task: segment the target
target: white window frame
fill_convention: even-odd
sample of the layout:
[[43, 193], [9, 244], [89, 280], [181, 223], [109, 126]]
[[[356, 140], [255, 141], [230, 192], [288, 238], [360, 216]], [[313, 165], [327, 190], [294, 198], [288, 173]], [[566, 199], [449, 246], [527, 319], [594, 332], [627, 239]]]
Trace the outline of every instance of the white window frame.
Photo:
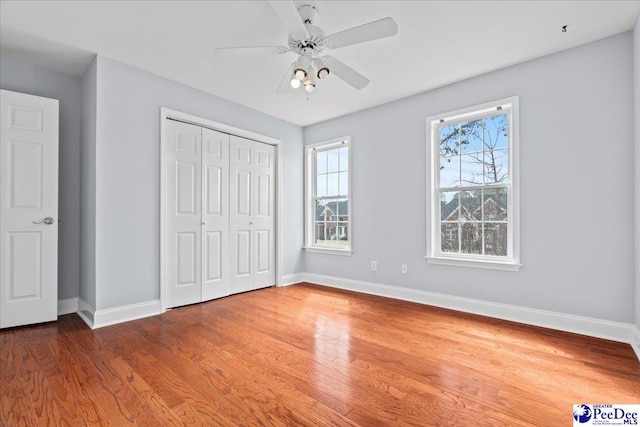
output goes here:
[[[506, 98], [426, 118], [427, 142], [427, 163], [431, 168], [431, 173], [427, 175], [427, 253], [425, 258], [429, 264], [436, 264], [510, 271], [518, 271], [521, 266], [520, 261], [520, 214], [519, 163], [519, 96]], [[510, 133], [508, 145], [509, 171], [509, 181], [506, 185], [507, 191], [507, 242], [508, 252], [507, 256], [496, 256], [442, 252], [441, 247], [440, 194], [440, 126], [464, 122], [488, 116], [497, 110], [502, 110], [509, 114]], [[487, 184], [476, 187], [485, 188], [492, 188]]]
[[[304, 249], [308, 252], [350, 256], [352, 253], [352, 220], [353, 216], [352, 205], [352, 159], [351, 136], [345, 136], [330, 140], [308, 145], [305, 148], [305, 244]], [[315, 244], [315, 210], [316, 188], [316, 168], [315, 153], [339, 147], [345, 145], [348, 149], [348, 196], [347, 201], [348, 211], [347, 232], [348, 244], [345, 246], [328, 246]]]

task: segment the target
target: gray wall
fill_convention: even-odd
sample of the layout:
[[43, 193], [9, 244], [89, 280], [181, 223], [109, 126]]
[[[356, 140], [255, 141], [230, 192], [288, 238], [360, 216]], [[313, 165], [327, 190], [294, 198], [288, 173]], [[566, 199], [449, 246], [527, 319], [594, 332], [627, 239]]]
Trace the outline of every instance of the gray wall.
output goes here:
[[281, 139], [283, 170], [282, 188], [283, 226], [282, 256], [284, 261], [282, 275], [302, 272], [303, 265], [301, 257], [303, 201], [302, 128], [264, 114], [103, 57], [97, 56], [97, 107], [96, 154], [97, 175], [96, 190], [96, 309], [104, 309], [159, 299], [160, 208], [160, 184], [160, 107], [166, 107], [190, 114]]
[[58, 267], [58, 300], [79, 297], [79, 251], [80, 230], [79, 226], [80, 214], [79, 202], [80, 196], [79, 170], [80, 158], [80, 114], [81, 96], [80, 79], [22, 62], [5, 55], [0, 55], [0, 88], [8, 90], [52, 98], [59, 99], [59, 220]]
[[[353, 255], [348, 257], [309, 253], [305, 254], [305, 271], [483, 300], [629, 323], [634, 321], [634, 240], [632, 231], [634, 202], [633, 131], [632, 33], [628, 32], [610, 38], [511, 67], [371, 109], [305, 128], [304, 141], [309, 144], [345, 135], [352, 135]], [[424, 257], [426, 249], [425, 224], [427, 170], [425, 118], [437, 114], [514, 95], [520, 95], [521, 219], [521, 260], [524, 266], [518, 273], [426, 264]], [[378, 272], [370, 272], [370, 260], [378, 260]], [[400, 263], [408, 263], [408, 275], [400, 275]]]
[[81, 85], [82, 90], [81, 133], [81, 202], [80, 206], [81, 214], [80, 229], [81, 233], [80, 274], [80, 291], [79, 295], [82, 300], [94, 308], [96, 304], [96, 182], [96, 130], [97, 108], [96, 102], [97, 96], [97, 58], [93, 59], [82, 78]]
[[633, 36], [633, 50], [634, 66], [633, 71], [635, 88], [634, 93], [635, 103], [634, 107], [635, 133], [635, 230], [635, 320], [635, 324], [640, 332], [640, 13], [636, 20]]

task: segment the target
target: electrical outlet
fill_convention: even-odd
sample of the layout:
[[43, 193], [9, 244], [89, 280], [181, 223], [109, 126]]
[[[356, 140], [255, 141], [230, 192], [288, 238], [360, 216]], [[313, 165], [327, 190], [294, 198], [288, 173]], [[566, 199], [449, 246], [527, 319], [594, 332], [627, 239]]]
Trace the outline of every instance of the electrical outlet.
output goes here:
[[404, 274], [408, 274], [408, 268], [407, 264], [402, 264], [401, 267], [401, 273]]
[[371, 271], [377, 271], [377, 261], [371, 261]]

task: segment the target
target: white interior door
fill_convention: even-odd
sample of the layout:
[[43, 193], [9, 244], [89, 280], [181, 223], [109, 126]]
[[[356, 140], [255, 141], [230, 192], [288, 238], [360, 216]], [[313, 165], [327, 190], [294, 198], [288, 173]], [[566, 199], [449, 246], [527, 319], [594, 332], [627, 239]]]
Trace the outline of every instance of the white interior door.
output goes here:
[[203, 183], [202, 236], [203, 258], [202, 300], [205, 301], [229, 295], [229, 188], [229, 135], [202, 127], [203, 161]]
[[166, 221], [165, 284], [167, 307], [173, 307], [202, 302], [202, 231], [202, 217], [201, 213], [202, 193], [202, 162], [201, 149], [202, 143], [201, 128], [173, 120], [165, 120], [165, 142], [166, 198], [165, 207]]
[[275, 204], [274, 195], [275, 147], [235, 136], [230, 136], [230, 256], [231, 268], [230, 287], [231, 293], [238, 293], [273, 285], [275, 284]]
[[58, 100], [0, 90], [1, 117], [0, 126], [0, 328], [57, 320], [57, 314], [58, 176]]

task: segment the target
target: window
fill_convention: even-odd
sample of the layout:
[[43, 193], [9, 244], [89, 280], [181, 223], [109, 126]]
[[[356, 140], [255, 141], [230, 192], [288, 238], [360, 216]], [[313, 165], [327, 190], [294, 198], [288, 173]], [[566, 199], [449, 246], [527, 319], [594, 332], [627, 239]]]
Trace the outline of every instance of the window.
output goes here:
[[351, 255], [351, 220], [350, 177], [350, 136], [338, 139], [306, 146], [306, 239], [305, 250], [312, 252], [320, 252], [347, 255]]
[[427, 261], [432, 263], [518, 271], [519, 265], [518, 116], [518, 96], [432, 117], [427, 119], [428, 149], [428, 162], [431, 166], [431, 185], [430, 189], [427, 230]]

